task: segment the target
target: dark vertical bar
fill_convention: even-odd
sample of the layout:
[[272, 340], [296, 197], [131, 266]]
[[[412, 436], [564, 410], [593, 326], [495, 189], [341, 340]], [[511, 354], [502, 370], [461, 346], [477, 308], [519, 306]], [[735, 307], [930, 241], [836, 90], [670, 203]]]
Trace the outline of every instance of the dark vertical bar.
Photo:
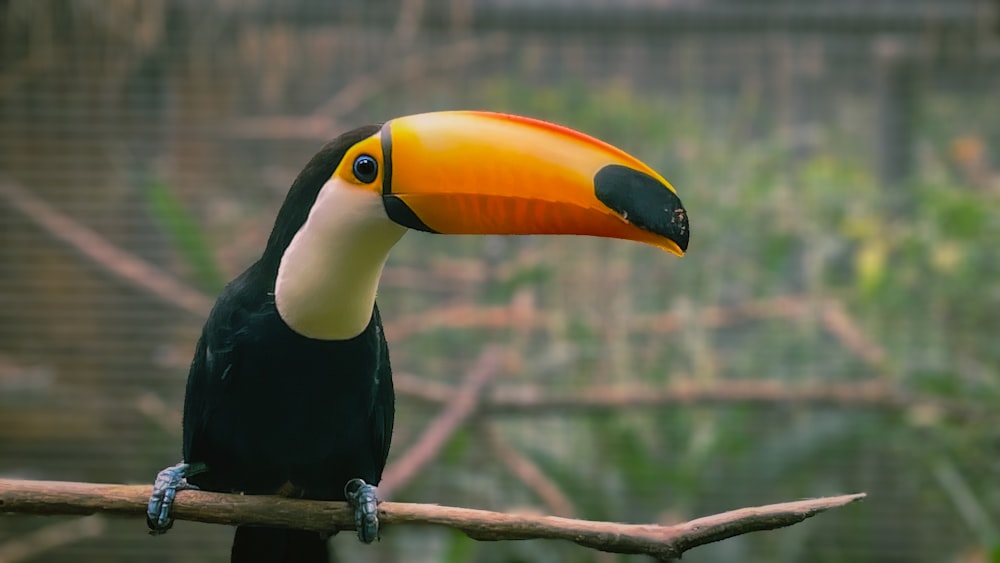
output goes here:
[[883, 186], [889, 187], [898, 186], [907, 181], [912, 175], [914, 163], [913, 131], [916, 112], [917, 92], [913, 59], [909, 55], [902, 42], [894, 39], [880, 39], [875, 42], [877, 115], [876, 123], [877, 159], [878, 176]]

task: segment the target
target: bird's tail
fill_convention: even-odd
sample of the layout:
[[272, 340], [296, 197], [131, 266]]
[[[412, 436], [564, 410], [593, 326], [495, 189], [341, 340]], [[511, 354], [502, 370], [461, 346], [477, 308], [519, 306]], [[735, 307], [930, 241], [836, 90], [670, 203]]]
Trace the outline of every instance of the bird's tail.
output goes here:
[[231, 554], [231, 563], [328, 563], [329, 557], [327, 542], [327, 535], [312, 531], [244, 526], [239, 526], [236, 531]]

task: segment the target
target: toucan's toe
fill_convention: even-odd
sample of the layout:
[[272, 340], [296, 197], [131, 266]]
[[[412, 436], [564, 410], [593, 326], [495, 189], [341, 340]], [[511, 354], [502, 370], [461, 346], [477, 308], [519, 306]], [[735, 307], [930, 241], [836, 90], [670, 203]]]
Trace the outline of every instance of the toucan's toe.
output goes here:
[[169, 514], [178, 490], [189, 490], [199, 488], [187, 482], [186, 477], [202, 472], [205, 468], [203, 464], [190, 464], [182, 462], [174, 466], [168, 467], [159, 472], [154, 482], [150, 499], [147, 506], [146, 521], [152, 535], [159, 535], [167, 532], [173, 526], [173, 519]]
[[352, 479], [345, 485], [345, 495], [349, 504], [354, 508], [354, 519], [359, 540], [364, 543], [370, 543], [379, 538], [379, 525], [377, 509], [378, 501], [375, 487], [360, 479]]

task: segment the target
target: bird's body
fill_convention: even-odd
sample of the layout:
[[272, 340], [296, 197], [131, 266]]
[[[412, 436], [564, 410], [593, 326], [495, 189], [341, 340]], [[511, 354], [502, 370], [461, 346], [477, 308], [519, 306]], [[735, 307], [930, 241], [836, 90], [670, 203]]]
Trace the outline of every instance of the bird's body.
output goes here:
[[[359, 538], [369, 543], [379, 535], [375, 491], [385, 466], [393, 427], [394, 401], [389, 355], [374, 294], [389, 251], [408, 228], [439, 233], [583, 234], [643, 241], [682, 255], [688, 240], [687, 216], [671, 186], [645, 165], [621, 151], [575, 131], [525, 118], [479, 112], [443, 112], [394, 119], [380, 126], [362, 127], [338, 137], [313, 157], [291, 186], [261, 258], [225, 288], [207, 319], [189, 371], [183, 419], [183, 463], [159, 473], [146, 517], [153, 533], [164, 533], [171, 525], [169, 510], [177, 490], [188, 484], [213, 491], [284, 495], [321, 500], [347, 500], [353, 505]], [[326, 538], [318, 533], [239, 526], [231, 561], [322, 563], [327, 561]]]
[[[344, 484], [355, 477], [377, 485], [386, 462], [393, 427], [394, 400], [388, 351], [376, 308], [368, 327], [358, 336], [345, 340], [322, 340], [303, 338], [283, 322], [266, 290], [254, 279], [255, 267], [229, 285], [216, 304], [197, 347], [188, 382], [184, 414], [184, 460], [206, 464], [211, 470], [190, 477], [189, 482], [205, 490], [281, 495], [324, 500], [345, 500]], [[326, 536], [313, 532], [240, 527], [233, 545], [233, 561], [327, 562]]]
[[[331, 143], [311, 160], [291, 188], [263, 256], [223, 289], [206, 321], [189, 371], [183, 419], [183, 454], [185, 462], [203, 464], [211, 469], [187, 477], [190, 484], [206, 490], [255, 494], [275, 494], [321, 500], [345, 500], [345, 483], [357, 477], [373, 485], [379, 483], [389, 450], [394, 414], [394, 399], [388, 351], [377, 306], [370, 305], [369, 319], [361, 333], [343, 340], [305, 337], [287, 324], [276, 307], [276, 286], [289, 249], [304, 229], [320, 190], [356, 138], [372, 133], [369, 127]], [[325, 535], [309, 532], [243, 527], [237, 530], [233, 561], [327, 561]]]
[[205, 328], [190, 371], [184, 413], [184, 460], [206, 464], [211, 470], [191, 477], [189, 482], [206, 490], [237, 491], [252, 494], [279, 494], [329, 500], [344, 500], [344, 484], [354, 477], [376, 485], [385, 465], [393, 424], [394, 402], [388, 351], [376, 308], [368, 326], [359, 336], [344, 340], [321, 340], [302, 337], [284, 323], [265, 287], [245, 279], [254, 275], [254, 268], [230, 284], [217, 303]]

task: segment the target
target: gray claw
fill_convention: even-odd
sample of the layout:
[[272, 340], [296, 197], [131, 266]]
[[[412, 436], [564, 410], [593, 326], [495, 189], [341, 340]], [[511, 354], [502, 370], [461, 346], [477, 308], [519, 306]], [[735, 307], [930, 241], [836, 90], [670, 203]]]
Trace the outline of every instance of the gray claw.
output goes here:
[[198, 488], [187, 482], [186, 477], [195, 475], [206, 470], [203, 464], [182, 463], [166, 468], [159, 472], [154, 482], [150, 499], [147, 508], [146, 521], [152, 535], [159, 535], [167, 532], [173, 526], [173, 520], [169, 515], [173, 503], [179, 490], [192, 490]]
[[354, 518], [359, 541], [368, 544], [379, 538], [379, 525], [377, 507], [379, 501], [376, 495], [376, 488], [361, 479], [352, 479], [345, 486], [345, 495], [348, 502], [354, 509]]

